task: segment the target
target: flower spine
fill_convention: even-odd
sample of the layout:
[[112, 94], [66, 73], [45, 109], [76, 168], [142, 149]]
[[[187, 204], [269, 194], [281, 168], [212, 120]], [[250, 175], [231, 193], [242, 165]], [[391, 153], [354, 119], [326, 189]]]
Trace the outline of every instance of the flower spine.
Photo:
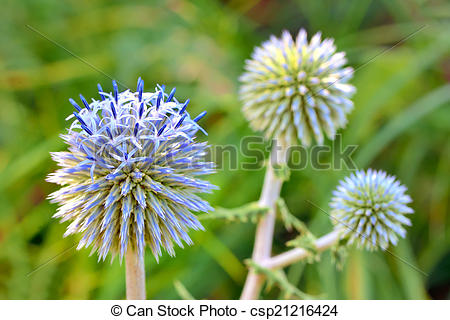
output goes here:
[[353, 74], [353, 69], [349, 67], [342, 67], [346, 64], [345, 53], [341, 52], [337, 53], [332, 39], [321, 40], [321, 33], [316, 33], [308, 43], [306, 31], [301, 29], [295, 40], [286, 30], [279, 39], [273, 36], [260, 47], [255, 48], [250, 60], [246, 60], [245, 71], [240, 78], [241, 83], [240, 94], [243, 105], [243, 111], [251, 126], [254, 130], [264, 132], [266, 138], [274, 138], [283, 140], [288, 145], [295, 145], [299, 139], [303, 145], [309, 146], [314, 139], [319, 145], [323, 143], [325, 135], [332, 140], [338, 129], [344, 127], [347, 121], [346, 117], [353, 107], [353, 103], [350, 99], [355, 91], [354, 87], [347, 83]]
[[52, 157], [61, 168], [49, 175], [48, 181], [64, 186], [49, 197], [60, 206], [54, 217], [66, 221], [72, 221], [64, 236], [80, 232], [84, 234], [77, 248], [91, 246], [103, 261], [109, 252], [114, 256], [119, 255], [121, 260], [129, 246], [142, 255], [147, 244], [157, 260], [161, 253], [161, 247], [174, 256], [174, 242], [182, 248], [184, 243], [191, 244], [187, 229], [204, 229], [192, 212], [206, 212], [212, 210], [208, 202], [198, 197], [197, 193], [209, 192], [216, 187], [198, 177], [214, 172], [213, 164], [204, 160], [207, 144], [195, 141], [197, 130], [205, 131], [196, 123], [207, 113], [205, 111], [193, 120], [186, 110], [189, 100], [183, 103], [178, 102], [174, 96], [175, 88], [168, 94], [164, 92], [164, 86], [157, 87], [154, 92], [144, 92], [144, 82], [139, 78], [136, 92], [126, 91], [120, 93], [114, 80], [112, 93], [106, 92], [98, 85], [100, 99], [89, 102], [80, 94], [81, 104], [69, 99], [76, 110], [68, 119], [73, 120], [67, 133], [61, 136], [69, 146], [67, 151], [52, 153]]
[[369, 250], [380, 248], [384, 250], [391, 244], [396, 245], [398, 241], [398, 236], [404, 238], [406, 234], [405, 225], [410, 226], [411, 222], [405, 215], [414, 213], [408, 204], [413, 200], [405, 194], [406, 188], [394, 177], [388, 175], [384, 172], [370, 169], [366, 172], [359, 171], [341, 181], [330, 203], [332, 219], [336, 229], [340, 231], [342, 239], [348, 239], [349, 244], [356, 243], [358, 247], [364, 247]]

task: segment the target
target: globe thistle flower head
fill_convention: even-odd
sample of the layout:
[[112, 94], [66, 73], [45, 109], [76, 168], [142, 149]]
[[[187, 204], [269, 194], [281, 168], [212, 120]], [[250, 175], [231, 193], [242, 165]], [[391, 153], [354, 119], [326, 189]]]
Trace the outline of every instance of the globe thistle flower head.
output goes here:
[[119, 92], [117, 84], [113, 81], [113, 92], [108, 93], [99, 86], [99, 98], [89, 102], [80, 94], [81, 104], [69, 99], [76, 110], [69, 118], [72, 122], [67, 133], [61, 136], [69, 147], [67, 151], [51, 153], [53, 158], [61, 168], [50, 174], [47, 180], [64, 186], [49, 196], [51, 200], [61, 205], [54, 217], [73, 222], [68, 227], [65, 236], [79, 232], [83, 234], [77, 249], [89, 246], [99, 253], [99, 259], [104, 259], [109, 252], [114, 256], [119, 255], [121, 260], [129, 246], [142, 255], [147, 244], [157, 260], [163, 247], [170, 255], [174, 255], [174, 243], [181, 247], [192, 242], [187, 233], [189, 229], [204, 229], [192, 212], [206, 212], [212, 210], [211, 206], [196, 193], [210, 192], [216, 187], [198, 177], [214, 171], [213, 165], [203, 160], [208, 144], [196, 141], [195, 133], [199, 130], [204, 131], [197, 123], [206, 112], [193, 119], [186, 110], [189, 100], [181, 104], [175, 97], [175, 88], [168, 95], [162, 86], [158, 86], [154, 92], [144, 92], [144, 82], [139, 78], [136, 92], [127, 91]]
[[356, 243], [358, 247], [364, 247], [371, 251], [380, 248], [384, 250], [391, 244], [396, 245], [399, 237], [405, 238], [406, 232], [404, 225], [410, 226], [411, 222], [405, 215], [414, 213], [407, 204], [413, 200], [405, 193], [407, 189], [394, 177], [388, 175], [384, 172], [370, 169], [366, 172], [359, 171], [341, 181], [330, 203], [332, 219], [336, 229], [340, 231], [342, 239], [348, 239], [349, 244]]
[[302, 28], [294, 40], [289, 32], [284, 31], [280, 39], [273, 36], [260, 47], [255, 48], [250, 60], [246, 60], [245, 71], [240, 78], [241, 83], [240, 96], [243, 103], [243, 111], [253, 130], [264, 132], [266, 138], [274, 138], [283, 140], [288, 145], [295, 145], [299, 139], [303, 145], [309, 146], [314, 140], [319, 144], [323, 144], [324, 136], [333, 139], [338, 129], [344, 127], [346, 123], [346, 115], [353, 109], [353, 103], [350, 99], [355, 91], [354, 87], [347, 83], [353, 75], [353, 69], [349, 67], [345, 68], [346, 59], [343, 52], [336, 53], [336, 49], [332, 39], [321, 40], [321, 33], [316, 33], [308, 43], [306, 31]]

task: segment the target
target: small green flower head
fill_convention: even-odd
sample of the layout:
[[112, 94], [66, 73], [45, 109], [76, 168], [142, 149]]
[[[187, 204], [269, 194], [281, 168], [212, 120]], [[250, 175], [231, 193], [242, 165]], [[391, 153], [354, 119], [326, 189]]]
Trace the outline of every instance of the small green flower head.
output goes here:
[[347, 121], [346, 117], [353, 107], [353, 103], [350, 99], [355, 91], [354, 87], [347, 83], [353, 75], [353, 69], [349, 67], [342, 67], [346, 64], [345, 53], [341, 52], [337, 53], [332, 39], [321, 40], [321, 33], [316, 33], [308, 43], [306, 30], [301, 29], [294, 41], [289, 32], [284, 31], [281, 38], [272, 37], [254, 50], [251, 60], [246, 60], [245, 71], [240, 78], [241, 83], [240, 94], [243, 104], [243, 111], [251, 126], [254, 130], [264, 132], [266, 138], [274, 138], [283, 140], [287, 145], [295, 145], [299, 139], [303, 145], [309, 146], [313, 139], [319, 144], [323, 143], [325, 134], [328, 138], [333, 139], [338, 129], [344, 127]]
[[413, 200], [404, 193], [407, 189], [394, 177], [388, 175], [384, 172], [370, 169], [366, 172], [359, 171], [341, 181], [330, 204], [332, 219], [336, 229], [341, 231], [341, 239], [348, 239], [348, 244], [356, 243], [358, 247], [363, 247], [372, 251], [380, 248], [384, 250], [391, 244], [396, 245], [399, 237], [405, 238], [406, 232], [402, 225], [411, 226], [411, 221], [404, 215], [413, 213], [412, 209], [406, 205]]

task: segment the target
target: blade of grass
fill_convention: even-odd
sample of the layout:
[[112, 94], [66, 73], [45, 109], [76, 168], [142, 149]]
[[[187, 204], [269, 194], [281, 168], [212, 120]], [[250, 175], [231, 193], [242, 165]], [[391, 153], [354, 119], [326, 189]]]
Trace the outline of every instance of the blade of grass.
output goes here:
[[[398, 275], [400, 278], [401, 286], [407, 299], [426, 299], [427, 297], [424, 288], [423, 278], [420, 273], [417, 272], [413, 269], [401, 262], [394, 261], [398, 268]], [[415, 259], [412, 249], [408, 241], [400, 241], [398, 245], [393, 249], [394, 253], [402, 257], [411, 262], [416, 260]]]
[[436, 89], [415, 102], [398, 115], [386, 125], [367, 143], [363, 147], [356, 157], [356, 162], [361, 167], [367, 166], [374, 157], [396, 137], [421, 118], [444, 104], [448, 104], [450, 100], [450, 84], [446, 84]]
[[180, 281], [176, 280], [175, 282], [174, 280], [174, 285], [175, 289], [180, 297], [184, 300], [195, 300], [195, 299], [192, 295], [187, 289]]
[[39, 144], [32, 149], [10, 163], [0, 175], [0, 191], [2, 191], [15, 183], [42, 165], [42, 163], [50, 158], [49, 152], [58, 148], [63, 144], [62, 140], [57, 136], [52, 137]]
[[436, 64], [437, 61], [447, 54], [450, 47], [450, 38], [446, 33], [442, 33], [429, 45], [413, 59], [397, 74], [384, 83], [384, 85], [376, 91], [375, 96], [368, 100], [368, 103], [362, 108], [357, 109], [345, 134], [345, 138], [344, 145], [357, 142], [363, 136], [362, 133], [367, 125], [368, 120], [372, 118], [375, 113], [381, 108], [388, 103], [389, 100], [408, 83], [432, 65]]

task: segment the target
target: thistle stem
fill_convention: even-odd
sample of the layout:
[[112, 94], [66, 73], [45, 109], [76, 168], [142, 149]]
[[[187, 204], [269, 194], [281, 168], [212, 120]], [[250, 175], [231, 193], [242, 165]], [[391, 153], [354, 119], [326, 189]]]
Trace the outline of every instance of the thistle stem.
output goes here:
[[[275, 175], [272, 163], [283, 164], [286, 162], [287, 147], [284, 145], [277, 145], [275, 142], [271, 155], [271, 160], [268, 164], [263, 187], [261, 196], [259, 202], [260, 206], [270, 208], [270, 211], [259, 221], [257, 226], [253, 251], [252, 260], [258, 264], [270, 258], [271, 254], [275, 221], [276, 220], [275, 203], [279, 197], [283, 181]], [[258, 299], [264, 280], [264, 276], [255, 272], [251, 268], [247, 277], [241, 297], [242, 300]]]
[[[311, 255], [309, 251], [303, 248], [296, 248], [267, 259], [260, 264], [262, 267], [270, 269], [277, 269], [282, 268], [304, 259]], [[339, 239], [339, 232], [335, 230], [327, 234], [316, 240], [315, 245], [318, 252], [324, 251], [332, 246], [337, 243]]]
[[145, 278], [145, 274], [144, 259], [143, 255], [139, 256], [136, 252], [129, 247], [127, 251], [125, 256], [126, 264], [126, 292], [127, 300], [146, 300]]

